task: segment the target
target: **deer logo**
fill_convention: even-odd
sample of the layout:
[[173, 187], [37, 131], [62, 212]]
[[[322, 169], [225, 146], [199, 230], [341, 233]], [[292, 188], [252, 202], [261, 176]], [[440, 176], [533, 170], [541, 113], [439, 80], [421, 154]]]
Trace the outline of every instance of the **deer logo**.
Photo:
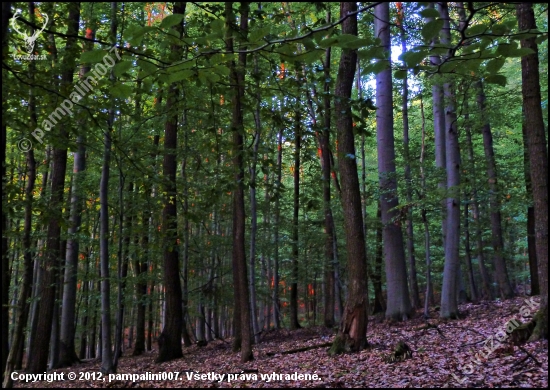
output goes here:
[[32, 56], [35, 43], [38, 37], [42, 32], [45, 28], [49, 20], [48, 16], [44, 13], [44, 24], [42, 29], [35, 31], [30, 37], [24, 32], [21, 31], [17, 28], [16, 21], [21, 13], [18, 9], [11, 19], [11, 24], [13, 29], [17, 32], [23, 37], [28, 54]]

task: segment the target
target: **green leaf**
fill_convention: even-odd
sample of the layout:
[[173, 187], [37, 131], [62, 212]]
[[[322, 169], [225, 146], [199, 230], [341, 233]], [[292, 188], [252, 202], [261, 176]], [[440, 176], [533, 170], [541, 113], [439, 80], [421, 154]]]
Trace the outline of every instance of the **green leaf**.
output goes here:
[[496, 52], [497, 55], [501, 55], [506, 57], [515, 49], [517, 49], [517, 44], [515, 43], [508, 43], [501, 42], [498, 46]]
[[365, 67], [364, 68], [361, 73], [364, 75], [372, 73], [377, 74], [389, 68], [391, 66], [390, 65], [389, 61], [381, 60], [373, 64], [370, 64]]
[[535, 53], [533, 52], [535, 51], [529, 48], [519, 48], [513, 50], [509, 53], [508, 57], [521, 57]]
[[147, 60], [145, 60], [139, 59], [137, 62], [138, 66], [147, 74], [151, 74], [157, 71], [157, 69], [158, 69], [156, 65]]
[[406, 78], [407, 76], [407, 71], [405, 70], [398, 70], [394, 72], [394, 78], [397, 79], [402, 80]]
[[114, 87], [110, 89], [110, 93], [111, 93], [113, 97], [123, 99], [125, 99], [131, 96], [134, 91], [134, 88], [130, 86], [121, 83], [117, 83]]
[[214, 19], [210, 24], [211, 29], [215, 32], [218, 31], [224, 31], [225, 27], [225, 23], [223, 19]]
[[472, 26], [471, 26], [466, 29], [465, 34], [468, 37], [470, 37], [482, 34], [488, 31], [488, 26], [484, 24], [477, 24]]
[[405, 62], [406, 66], [410, 68], [415, 66], [421, 63], [427, 55], [426, 51], [420, 50], [422, 51], [408, 51], [400, 55], [399, 59]]
[[317, 49], [319, 50], [315, 50], [308, 52], [304, 53], [295, 57], [294, 60], [297, 61], [302, 61], [308, 65], [313, 63], [318, 60], [324, 54], [323, 50]]
[[188, 79], [194, 74], [194, 71], [190, 69], [185, 69], [187, 70], [182, 70], [168, 74], [168, 78], [167, 76], [166, 81], [168, 83], [172, 83]]
[[426, 8], [426, 9], [421, 10], [419, 14], [424, 18], [437, 18], [441, 15], [439, 15], [439, 11], [433, 8]]
[[338, 42], [338, 38], [340, 37], [333, 37], [325, 39], [324, 39], [318, 42], [319, 46], [325, 49], [331, 46], [333, 46]]
[[495, 58], [489, 61], [488, 62], [485, 67], [486, 71], [492, 74], [496, 73], [501, 69], [505, 62], [505, 60], [506, 59], [498, 57], [500, 58]]
[[155, 28], [151, 26], [146, 26], [137, 29], [132, 33], [131, 38], [128, 39], [128, 42], [133, 46], [139, 46], [141, 43], [145, 34], [148, 32], [155, 30]]
[[119, 61], [113, 68], [113, 70], [115, 77], [119, 77], [122, 75], [131, 68], [133, 67], [133, 62], [131, 61]]
[[255, 42], [262, 41], [265, 37], [269, 35], [271, 30], [271, 26], [267, 26], [262, 28], [256, 29], [254, 30], [250, 33], [248, 38], [249, 42]]
[[90, 63], [88, 64], [102, 62], [104, 57], [109, 54], [106, 50], [97, 49], [99, 50], [94, 50], [85, 52], [81, 54], [80, 61], [84, 63]]
[[359, 50], [357, 54], [358, 54], [359, 59], [369, 61], [375, 59], [385, 59], [385, 55], [384, 48], [379, 46], [374, 46], [366, 50]]
[[500, 75], [496, 74], [498, 75], [491, 75], [485, 78], [485, 82], [495, 84], [497, 84], [504, 87], [505, 85], [506, 87], [507, 80], [505, 76], [504, 75]]
[[181, 23], [185, 16], [186, 15], [180, 14], [171, 14], [173, 15], [166, 16], [162, 21], [160, 25], [160, 28], [168, 28], [176, 25], [179, 23]]
[[230, 74], [230, 70], [227, 66], [223, 65], [217, 65], [214, 67], [214, 71], [218, 74], [225, 76], [227, 76]]
[[494, 24], [491, 28], [492, 33], [498, 35], [503, 35], [509, 32], [510, 30], [510, 28], [504, 23], [496, 23], [498, 24]]
[[425, 24], [422, 28], [421, 33], [425, 41], [429, 41], [436, 37], [440, 32], [443, 26], [444, 22], [442, 19], [436, 19]]

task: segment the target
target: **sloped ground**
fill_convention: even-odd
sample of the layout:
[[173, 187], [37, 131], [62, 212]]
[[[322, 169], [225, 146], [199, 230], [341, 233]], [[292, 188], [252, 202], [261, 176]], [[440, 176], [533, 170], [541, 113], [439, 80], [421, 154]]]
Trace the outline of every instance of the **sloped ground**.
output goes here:
[[[429, 328], [420, 315], [405, 323], [389, 324], [379, 318], [370, 317], [368, 332], [369, 348], [360, 352], [331, 357], [327, 355], [327, 346], [299, 352], [283, 353], [310, 346], [324, 345], [333, 339], [334, 333], [321, 327], [292, 331], [273, 331], [264, 335], [262, 344], [254, 347], [255, 360], [245, 364], [240, 363], [238, 354], [231, 352], [230, 341], [216, 341], [203, 348], [193, 347], [184, 350], [184, 358], [161, 364], [155, 364], [156, 350], [136, 358], [127, 355], [120, 360], [118, 374], [143, 374], [147, 372], [174, 377], [178, 371], [178, 380], [134, 380], [127, 378], [99, 378], [100, 361], [87, 362], [54, 372], [64, 373], [65, 381], [27, 383], [15, 382], [15, 387], [318, 387], [544, 387], [548, 386], [548, 341], [528, 343], [520, 347], [513, 346], [506, 340], [500, 344], [498, 338], [503, 339], [507, 322], [515, 318], [528, 321], [523, 315], [532, 315], [540, 300], [535, 296], [536, 307], [525, 302], [527, 298], [518, 298], [502, 302], [487, 302], [461, 305], [462, 320], [439, 321], [433, 313]], [[403, 340], [413, 351], [412, 358], [387, 364], [394, 345]], [[309, 374], [308, 380], [298, 377], [274, 377], [272, 374]], [[73, 372], [86, 380], [67, 380], [68, 372]], [[221, 382], [219, 376], [225, 374]]]

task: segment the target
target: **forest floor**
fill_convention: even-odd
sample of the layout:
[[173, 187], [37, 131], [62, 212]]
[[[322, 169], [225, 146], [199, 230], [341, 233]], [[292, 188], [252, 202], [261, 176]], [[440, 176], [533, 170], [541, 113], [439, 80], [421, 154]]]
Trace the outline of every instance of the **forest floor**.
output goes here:
[[[532, 298], [538, 308], [539, 297], [500, 301], [460, 305], [461, 319], [441, 322], [434, 311], [428, 327], [419, 312], [409, 322], [389, 324], [380, 316], [370, 317], [368, 327], [369, 348], [357, 353], [350, 353], [331, 357], [326, 353], [335, 333], [322, 327], [300, 329], [295, 331], [279, 330], [263, 334], [262, 342], [254, 347], [255, 360], [241, 365], [238, 354], [231, 351], [230, 340], [216, 340], [201, 348], [195, 346], [184, 349], [184, 358], [160, 364], [153, 362], [158, 354], [155, 350], [138, 357], [131, 357], [131, 349], [120, 359], [117, 376], [112, 378], [105, 376], [99, 377], [100, 361], [93, 360], [55, 371], [64, 377], [63, 381], [25, 383], [20, 381], [14, 383], [16, 387], [256, 387], [452, 387], [548, 387], [548, 340], [533, 342], [517, 347], [510, 344], [508, 339], [499, 344], [498, 338], [503, 339], [508, 321], [515, 318], [526, 322], [530, 319], [521, 315], [534, 313], [535, 307], [525, 302]], [[404, 341], [412, 351], [412, 356], [402, 361], [390, 362], [389, 356], [398, 341]], [[140, 380], [136, 375], [135, 380], [120, 374], [146, 375], [147, 371], [156, 374], [165, 372], [166, 376], [179, 374], [178, 379]], [[70, 372], [85, 380], [67, 380]], [[299, 352], [295, 350], [308, 347], [313, 348]]]

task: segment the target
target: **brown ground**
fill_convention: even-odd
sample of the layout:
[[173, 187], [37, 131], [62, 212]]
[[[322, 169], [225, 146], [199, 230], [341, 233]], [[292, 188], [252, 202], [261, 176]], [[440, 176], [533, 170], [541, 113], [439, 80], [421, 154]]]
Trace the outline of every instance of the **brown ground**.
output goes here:
[[[502, 302], [487, 302], [461, 305], [462, 320], [443, 322], [436, 319], [437, 312], [429, 322], [437, 327], [428, 327], [419, 314], [410, 321], [391, 325], [377, 317], [369, 318], [368, 338], [370, 347], [362, 352], [329, 357], [325, 346], [300, 352], [282, 354], [302, 347], [323, 345], [332, 340], [334, 333], [321, 327], [289, 331], [283, 330], [273, 331], [263, 335], [262, 343], [254, 347], [255, 360], [245, 364], [239, 363], [239, 355], [231, 352], [230, 340], [212, 342], [202, 348], [195, 346], [184, 350], [184, 358], [161, 364], [155, 364], [156, 350], [133, 358], [128, 350], [120, 361], [117, 374], [172, 373], [180, 372], [178, 380], [152, 380], [136, 381], [126, 378], [111, 380], [106, 377], [98, 378], [100, 361], [90, 361], [54, 372], [64, 373], [65, 381], [27, 383], [15, 382], [16, 387], [307, 387], [535, 387], [547, 388], [548, 383], [548, 340], [528, 343], [520, 347], [510, 345], [506, 340], [499, 346], [496, 336], [509, 320], [516, 318], [522, 319], [520, 313], [535, 312], [525, 304], [525, 298], [518, 298]], [[412, 358], [390, 363], [392, 348], [400, 341], [404, 341], [412, 350]], [[260, 375], [273, 374], [317, 374], [317, 380], [300, 380], [280, 378], [268, 382]], [[212, 373], [226, 374], [223, 381], [209, 379], [187, 380], [192, 371], [202, 374]], [[66, 380], [69, 371], [89, 380]], [[493, 347], [485, 340], [493, 335]], [[241, 372], [249, 377], [237, 378]], [[234, 375], [230, 383], [227, 379], [229, 374]], [[493, 352], [488, 354], [484, 344]]]

